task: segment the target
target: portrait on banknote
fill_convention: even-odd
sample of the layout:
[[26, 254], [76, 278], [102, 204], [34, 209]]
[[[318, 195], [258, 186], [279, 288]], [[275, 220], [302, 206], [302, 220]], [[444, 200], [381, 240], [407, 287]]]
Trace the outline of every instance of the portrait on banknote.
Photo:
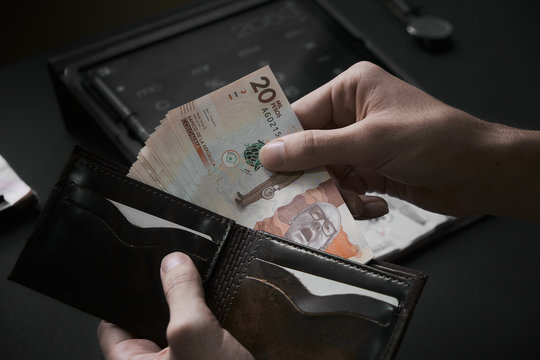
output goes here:
[[338, 208], [345, 205], [337, 189], [329, 178], [315, 188], [311, 188], [295, 196], [289, 203], [278, 208], [273, 215], [257, 222], [254, 227], [255, 230], [262, 230], [314, 248], [332, 253], [345, 258], [356, 257], [361, 257], [361, 250], [349, 241], [349, 237], [342, 226], [342, 217]]

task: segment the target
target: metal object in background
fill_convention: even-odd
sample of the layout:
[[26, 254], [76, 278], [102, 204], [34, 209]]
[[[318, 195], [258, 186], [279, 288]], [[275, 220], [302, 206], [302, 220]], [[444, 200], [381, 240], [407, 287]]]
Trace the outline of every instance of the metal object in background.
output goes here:
[[384, 5], [403, 22], [406, 24], [406, 31], [414, 38], [425, 48], [432, 51], [443, 51], [449, 49], [451, 42], [451, 36], [453, 32], [453, 27], [450, 22], [442, 18], [430, 15], [420, 15], [416, 8], [411, 7], [405, 0], [383, 0]]

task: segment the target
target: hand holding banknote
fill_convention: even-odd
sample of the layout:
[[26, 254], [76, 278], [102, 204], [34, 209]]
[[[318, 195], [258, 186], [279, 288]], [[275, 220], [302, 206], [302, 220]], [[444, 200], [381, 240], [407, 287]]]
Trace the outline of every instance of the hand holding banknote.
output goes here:
[[296, 171], [326, 165], [342, 189], [355, 216], [367, 218], [380, 216], [387, 211], [387, 206], [371, 197], [362, 197], [367, 192], [385, 193], [402, 199], [431, 211], [457, 216], [466, 216], [488, 214], [526, 218], [538, 221], [540, 215], [536, 208], [540, 197], [538, 163], [540, 159], [540, 132], [521, 130], [483, 121], [439, 101], [420, 90], [396, 78], [374, 64], [363, 62], [355, 65], [328, 83], [299, 100], [292, 107], [306, 131], [291, 134], [265, 145], [261, 151], [261, 163], [269, 169], [281, 171]]
[[[147, 147], [131, 170], [132, 176], [153, 185], [209, 205], [216, 199], [219, 206], [231, 207], [232, 217], [254, 204], [271, 200], [304, 176], [306, 169], [327, 165], [347, 197], [371, 191], [389, 193], [429, 209], [455, 214], [496, 213], [538, 219], [538, 213], [530, 209], [540, 201], [537, 181], [540, 140], [539, 132], [518, 130], [486, 123], [437, 101], [421, 91], [393, 77], [373, 64], [360, 63], [294, 104], [294, 109], [307, 131], [293, 133], [298, 127], [279, 135], [287, 135], [264, 146], [271, 136], [255, 140], [260, 132], [244, 129], [241, 143], [246, 148], [240, 151], [225, 135], [233, 132], [225, 127], [213, 131], [211, 127], [228, 112], [218, 112], [204, 99], [170, 113], [147, 143]], [[192, 264], [187, 259], [184, 264], [162, 272], [165, 292], [171, 308], [171, 324], [168, 336], [170, 347], [162, 350], [148, 340], [133, 340], [128, 333], [112, 324], [102, 323], [97, 331], [107, 359], [122, 359], [137, 356], [148, 359], [181, 354], [183, 358], [250, 358], [250, 354], [219, 326], [204, 303], [200, 281]], [[337, 244], [341, 218], [335, 210], [343, 205], [343, 199], [325, 176], [318, 176], [312, 186], [304, 184], [288, 194], [287, 200], [272, 204], [267, 216], [261, 216], [259, 207], [250, 221], [251, 226], [285, 236], [297, 237], [300, 242], [314, 242], [316, 247]], [[387, 207], [375, 199], [357, 197], [356, 215], [372, 217], [385, 212]], [[293, 171], [292, 178], [275, 176], [268, 173], [243, 187], [242, 173], [251, 177], [262, 165], [271, 169]], [[504, 188], [514, 188], [513, 194], [532, 191], [529, 201], [520, 207], [508, 206], [508, 200], [517, 198]], [[246, 87], [240, 85], [238, 89], [223, 93], [232, 101], [242, 96]], [[178, 171], [184, 164], [192, 165], [197, 172]], [[176, 293], [173, 289], [176, 283], [186, 291]], [[267, 90], [263, 95], [271, 99], [273, 92]], [[253, 157], [261, 148], [261, 158]], [[185, 300], [190, 306], [180, 309]], [[521, 190], [513, 185], [523, 183]], [[226, 126], [239, 126], [234, 121]]]
[[222, 88], [170, 111], [148, 140], [130, 170], [128, 176], [231, 219], [244, 226], [263, 231], [364, 264], [373, 257], [373, 253], [350, 212], [344, 199], [333, 183], [327, 171], [321, 168], [285, 173], [274, 173], [262, 167], [258, 151], [269, 141], [303, 130], [270, 68], [266, 66]]
[[168, 347], [163, 349], [149, 340], [133, 338], [127, 331], [113, 324], [102, 321], [98, 328], [98, 339], [105, 358], [109, 360], [128, 360], [135, 359], [146, 360], [159, 359], [163, 360], [186, 359], [253, 359], [250, 353], [220, 325], [205, 303], [201, 280], [196, 268], [188, 256], [181, 253], [172, 253], [165, 257], [161, 266], [161, 275], [164, 292], [170, 308], [171, 318], [167, 330]]

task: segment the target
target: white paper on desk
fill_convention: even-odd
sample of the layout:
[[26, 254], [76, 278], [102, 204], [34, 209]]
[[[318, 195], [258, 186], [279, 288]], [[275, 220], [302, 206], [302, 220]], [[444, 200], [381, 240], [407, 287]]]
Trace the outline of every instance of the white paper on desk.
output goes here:
[[3, 197], [4, 201], [0, 202], [0, 211], [10, 207], [14, 205], [32, 192], [31, 188], [19, 178], [15, 172], [9, 165], [5, 159], [0, 154], [0, 193]]
[[376, 219], [357, 221], [362, 231], [373, 251], [376, 258], [403, 250], [414, 243], [420, 238], [427, 235], [435, 230], [438, 225], [453, 219], [452, 217], [427, 211], [397, 198], [386, 195], [376, 194], [370, 194], [381, 197], [386, 200], [389, 206], [389, 213], [382, 217]]

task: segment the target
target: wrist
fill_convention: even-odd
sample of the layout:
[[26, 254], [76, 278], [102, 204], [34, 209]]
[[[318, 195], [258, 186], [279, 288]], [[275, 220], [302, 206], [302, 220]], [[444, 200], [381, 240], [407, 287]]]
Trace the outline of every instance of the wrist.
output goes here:
[[537, 209], [540, 199], [540, 132], [513, 128], [498, 124], [486, 123], [488, 130], [483, 141], [483, 166], [479, 166], [478, 170], [481, 180], [478, 184], [477, 190], [480, 196], [479, 212], [495, 215], [540, 221], [540, 213]]

